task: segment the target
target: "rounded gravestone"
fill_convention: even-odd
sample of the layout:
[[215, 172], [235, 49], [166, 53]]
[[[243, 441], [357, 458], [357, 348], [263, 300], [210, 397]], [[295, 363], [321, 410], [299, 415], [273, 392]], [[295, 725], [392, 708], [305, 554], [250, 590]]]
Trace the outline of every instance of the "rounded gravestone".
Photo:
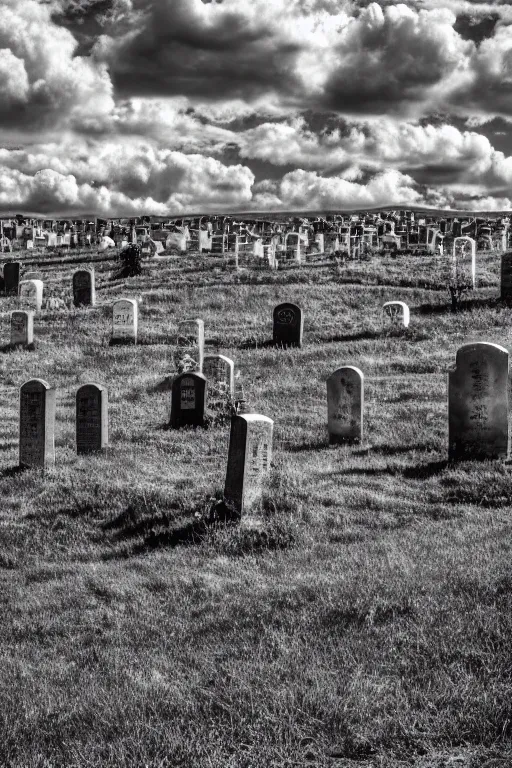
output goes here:
[[290, 303], [284, 303], [275, 307], [273, 311], [273, 341], [274, 345], [284, 347], [301, 347], [302, 343], [303, 329], [303, 314], [301, 309], [297, 305]]
[[329, 441], [331, 444], [349, 442], [362, 442], [363, 434], [364, 379], [364, 374], [359, 368], [352, 366], [343, 366], [333, 372], [327, 380], [327, 397]]

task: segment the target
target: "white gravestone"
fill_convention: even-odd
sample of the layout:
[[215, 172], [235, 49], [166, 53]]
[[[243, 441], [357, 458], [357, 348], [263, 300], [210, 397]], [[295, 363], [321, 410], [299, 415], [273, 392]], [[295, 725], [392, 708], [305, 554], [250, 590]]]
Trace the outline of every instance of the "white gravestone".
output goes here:
[[136, 343], [137, 339], [138, 323], [138, 305], [136, 300], [132, 299], [120, 299], [113, 304], [113, 310], [112, 341], [129, 341]]
[[234, 361], [223, 355], [205, 355], [203, 362], [203, 373], [208, 381], [209, 395], [217, 398], [226, 395], [233, 397], [234, 393]]
[[464, 282], [474, 289], [476, 282], [476, 244], [475, 240], [467, 236], [462, 236], [454, 238], [453, 245], [452, 256], [450, 266], [450, 273], [449, 278], [451, 284]]
[[10, 344], [13, 346], [28, 346], [33, 344], [33, 311], [16, 310], [11, 312], [11, 323]]
[[364, 374], [359, 368], [352, 366], [345, 366], [335, 370], [327, 380], [327, 400], [329, 443], [360, 442], [363, 437], [364, 378]]
[[20, 306], [29, 309], [40, 310], [42, 306], [43, 292], [43, 280], [32, 279], [30, 280], [22, 280], [19, 284], [19, 296]]
[[410, 313], [408, 305], [404, 302], [400, 301], [393, 301], [387, 302], [383, 305], [383, 320], [386, 325], [397, 328], [402, 327], [406, 328], [409, 326], [410, 318]]

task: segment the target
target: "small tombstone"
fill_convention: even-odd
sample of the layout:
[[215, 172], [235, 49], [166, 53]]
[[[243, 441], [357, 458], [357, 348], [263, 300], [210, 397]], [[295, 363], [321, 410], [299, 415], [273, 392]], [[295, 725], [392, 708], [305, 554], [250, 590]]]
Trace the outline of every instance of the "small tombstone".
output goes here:
[[33, 249], [34, 247], [34, 241], [30, 239], [28, 239], [26, 245], [27, 249]]
[[25, 307], [31, 309], [40, 310], [42, 306], [43, 288], [43, 280], [32, 279], [30, 280], [22, 280], [19, 284], [19, 294], [20, 304]]
[[203, 373], [208, 382], [209, 394], [210, 400], [223, 398], [227, 396], [234, 397], [234, 361], [223, 355], [205, 355], [203, 363]]
[[331, 444], [347, 442], [361, 442], [363, 437], [364, 376], [363, 372], [359, 368], [352, 366], [345, 366], [335, 370], [327, 380], [327, 397], [329, 441]]
[[13, 346], [21, 346], [25, 347], [33, 345], [33, 311], [16, 310], [11, 312], [10, 344]]
[[76, 395], [76, 442], [78, 454], [85, 454], [104, 450], [108, 442], [108, 396], [107, 389], [103, 386], [92, 384], [85, 384], [78, 389]]
[[20, 424], [19, 447], [19, 467], [44, 467], [55, 462], [54, 426], [55, 422], [55, 391], [47, 382], [40, 379], [32, 379], [23, 384], [20, 390]]
[[18, 296], [20, 276], [20, 262], [15, 261], [5, 262], [3, 273], [5, 294], [9, 295], [13, 294]]
[[95, 306], [95, 280], [94, 269], [79, 269], [74, 272], [72, 281], [73, 289], [73, 302], [75, 307], [84, 306]]
[[273, 342], [275, 346], [290, 347], [301, 347], [302, 343], [303, 329], [303, 316], [302, 311], [297, 305], [289, 303], [284, 303], [275, 307], [273, 313]]
[[508, 421], [508, 350], [493, 343], [478, 342], [460, 347], [457, 351], [455, 368], [449, 372], [448, 389], [449, 429], [449, 459], [469, 458], [493, 458], [506, 457], [508, 453], [509, 434]]
[[203, 427], [206, 407], [207, 387], [207, 380], [201, 373], [185, 372], [176, 377], [172, 383], [171, 398], [171, 408], [170, 427], [179, 428], [186, 426]]
[[116, 343], [123, 342], [136, 344], [137, 340], [138, 320], [138, 304], [136, 300], [132, 299], [121, 299], [113, 303], [112, 342]]
[[204, 355], [204, 322], [200, 319], [182, 320], [178, 325], [178, 329], [176, 343], [176, 349], [174, 355], [175, 364], [179, 372], [192, 371], [202, 372]]
[[449, 265], [449, 280], [450, 284], [456, 284], [465, 283], [474, 290], [476, 282], [476, 241], [468, 236], [461, 236], [454, 239], [453, 244], [452, 256]]
[[383, 306], [383, 322], [389, 327], [399, 328], [401, 327], [406, 328], [409, 326], [410, 318], [410, 313], [408, 305], [404, 302], [400, 301], [391, 301], [385, 303]]
[[512, 302], [512, 251], [507, 253], [502, 254], [501, 261], [501, 291], [500, 295], [502, 301], [508, 302]]
[[249, 511], [261, 498], [264, 480], [271, 466], [273, 422], [269, 417], [255, 414], [243, 414], [236, 416], [232, 419], [224, 494], [225, 500], [234, 506], [239, 514]]

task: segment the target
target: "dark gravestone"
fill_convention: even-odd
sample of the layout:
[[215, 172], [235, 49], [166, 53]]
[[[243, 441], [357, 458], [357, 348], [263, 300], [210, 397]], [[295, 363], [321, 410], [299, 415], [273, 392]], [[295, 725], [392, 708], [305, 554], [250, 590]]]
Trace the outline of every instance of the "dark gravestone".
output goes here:
[[273, 342], [275, 346], [290, 347], [300, 347], [302, 344], [303, 328], [303, 319], [302, 310], [296, 305], [289, 303], [284, 303], [275, 307], [273, 313]]
[[171, 398], [171, 410], [170, 427], [177, 428], [187, 426], [202, 427], [204, 425], [207, 391], [207, 382], [205, 376], [199, 373], [185, 372], [175, 378], [172, 385]]
[[501, 291], [500, 296], [502, 301], [509, 303], [512, 302], [512, 252], [508, 252], [501, 255]]
[[101, 451], [106, 448], [108, 441], [108, 393], [105, 387], [94, 384], [85, 384], [78, 389], [76, 395], [76, 442], [78, 455]]
[[4, 290], [6, 295], [18, 295], [20, 276], [20, 262], [14, 261], [10, 261], [5, 264], [3, 269], [4, 285]]
[[232, 418], [226, 478], [224, 493], [225, 500], [233, 506], [239, 514], [249, 511], [251, 507], [261, 500], [264, 480], [271, 467], [273, 422], [269, 417], [256, 414], [243, 414]]
[[79, 269], [74, 272], [73, 277], [73, 302], [75, 307], [84, 306], [95, 306], [95, 279], [94, 270], [90, 269]]
[[11, 327], [10, 344], [13, 346], [24, 346], [24, 347], [33, 345], [33, 311], [16, 310], [11, 312]]
[[46, 382], [40, 379], [32, 379], [23, 384], [20, 390], [20, 423], [19, 446], [19, 467], [44, 467], [55, 462], [54, 426], [55, 422], [55, 390]]

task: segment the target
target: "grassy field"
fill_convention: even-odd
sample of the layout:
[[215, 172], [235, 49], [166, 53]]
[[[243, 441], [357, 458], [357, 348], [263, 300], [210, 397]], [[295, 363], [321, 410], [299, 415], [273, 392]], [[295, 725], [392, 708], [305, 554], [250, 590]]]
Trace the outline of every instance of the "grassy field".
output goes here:
[[[468, 768], [512, 765], [512, 477], [504, 462], [447, 464], [447, 374], [460, 344], [486, 340], [512, 349], [512, 310], [499, 304], [499, 256], [477, 255], [478, 288], [454, 316], [433, 258], [378, 258], [360, 265], [317, 264], [275, 272], [222, 269], [222, 259], [192, 257], [148, 260], [142, 276], [118, 281], [108, 258], [96, 263], [97, 307], [39, 312], [34, 323], [36, 350], [1, 353], [0, 509], [0, 765], [15, 768], [143, 766], [154, 768], [249, 768], [294, 766]], [[274, 466], [259, 517], [260, 527], [202, 527], [200, 518], [223, 492], [230, 425], [221, 423], [206, 430], [167, 431], [170, 396], [157, 385], [172, 369], [173, 339], [179, 320], [189, 317], [204, 318], [207, 348], [234, 358], [251, 409], [275, 419]], [[56, 466], [44, 475], [35, 470], [18, 473], [18, 386], [31, 377], [41, 377], [57, 388]], [[342, 364], [357, 365], [365, 374], [365, 443], [354, 447], [328, 446], [325, 379]], [[74, 397], [79, 384], [92, 381], [108, 386], [111, 446], [104, 457], [77, 457], [74, 442]], [[276, 350], [270, 347], [272, 308], [282, 301], [297, 302], [304, 310], [304, 347], [299, 350]], [[141, 298], [137, 347], [109, 347], [112, 301], [117, 297]], [[70, 304], [73, 264], [38, 257], [47, 296], [60, 296]], [[411, 308], [411, 328], [395, 335], [381, 331], [381, 306], [387, 300], [404, 300]], [[2, 297], [1, 344], [9, 343], [9, 312], [17, 300]]]

